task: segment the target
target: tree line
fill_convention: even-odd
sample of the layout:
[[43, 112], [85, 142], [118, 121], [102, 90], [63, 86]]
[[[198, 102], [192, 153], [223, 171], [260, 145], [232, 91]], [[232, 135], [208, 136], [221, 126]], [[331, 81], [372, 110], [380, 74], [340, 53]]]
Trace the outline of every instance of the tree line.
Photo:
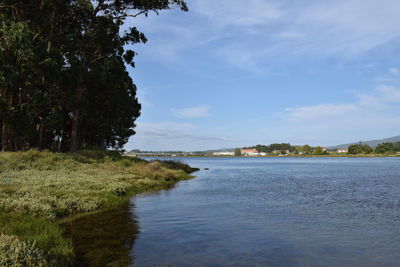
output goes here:
[[127, 71], [126, 65], [134, 66], [134, 58], [136, 54], [133, 50], [127, 49], [127, 45], [147, 42], [146, 36], [135, 27], [128, 27], [125, 22], [129, 17], [146, 16], [151, 12], [157, 13], [162, 10], [176, 8], [187, 11], [186, 2], [179, 0], [40, 0], [31, 1], [21, 0], [2, 0], [0, 5], [0, 143], [2, 151], [13, 151], [34, 148], [58, 151], [72, 151], [91, 148], [122, 148], [130, 136], [134, 134], [135, 120], [139, 117], [141, 107], [136, 95], [136, 87]]
[[400, 152], [400, 142], [393, 143], [391, 142], [383, 142], [385, 143], [378, 144], [374, 149], [368, 145], [366, 144], [362, 144], [362, 143], [350, 145], [348, 148], [348, 153], [351, 154], [369, 154], [373, 153], [378, 154], [394, 154], [398, 152]]
[[[326, 149], [320, 146], [313, 147], [307, 144], [305, 145], [298, 145], [294, 146], [289, 143], [274, 143], [269, 145], [258, 145], [246, 148], [255, 149], [259, 152], [264, 152], [268, 154], [272, 154], [276, 153], [281, 154], [292, 154], [315, 155], [325, 155], [331, 152], [336, 152], [336, 150], [332, 150]], [[373, 154], [371, 153], [380, 154], [395, 154], [400, 152], [400, 142], [393, 143], [391, 142], [386, 142], [379, 144], [374, 148], [373, 148], [366, 144], [361, 143], [350, 145], [348, 148], [348, 154]]]
[[322, 155], [327, 154], [327, 151], [323, 148], [319, 146], [315, 147], [309, 146], [311, 145], [296, 146], [292, 145], [289, 143], [272, 143], [274, 144], [266, 145], [258, 145], [250, 147], [248, 148], [255, 149], [260, 152], [264, 152], [268, 154], [297, 154], [312, 155], [310, 154], [317, 155]]

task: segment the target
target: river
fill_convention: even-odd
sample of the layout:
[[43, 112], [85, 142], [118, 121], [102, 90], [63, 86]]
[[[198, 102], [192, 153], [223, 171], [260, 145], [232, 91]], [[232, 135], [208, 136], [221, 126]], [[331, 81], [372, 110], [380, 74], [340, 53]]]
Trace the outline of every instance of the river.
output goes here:
[[197, 178], [179, 183], [172, 189], [138, 195], [132, 198], [129, 208], [130, 218], [135, 221], [134, 238], [130, 241], [129, 254], [134, 266], [398, 266], [400, 261], [400, 158], [282, 158], [180, 158], [185, 162], [202, 170], [196, 173]]

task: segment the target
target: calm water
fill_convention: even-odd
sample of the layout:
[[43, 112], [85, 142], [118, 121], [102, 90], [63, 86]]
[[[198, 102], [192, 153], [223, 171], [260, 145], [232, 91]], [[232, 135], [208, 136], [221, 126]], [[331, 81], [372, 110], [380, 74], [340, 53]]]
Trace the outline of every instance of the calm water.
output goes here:
[[131, 243], [131, 256], [136, 266], [320, 266], [400, 266], [400, 158], [185, 158], [184, 161], [195, 167], [210, 168], [196, 173], [197, 178], [179, 183], [174, 189], [159, 192], [140, 195], [131, 200], [130, 212], [137, 222], [136, 240]]

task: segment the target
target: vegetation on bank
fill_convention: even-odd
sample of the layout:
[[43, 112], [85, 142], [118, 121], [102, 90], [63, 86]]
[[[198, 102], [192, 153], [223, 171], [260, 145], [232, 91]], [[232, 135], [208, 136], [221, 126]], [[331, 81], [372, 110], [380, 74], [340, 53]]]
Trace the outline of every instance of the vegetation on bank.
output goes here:
[[253, 148], [260, 152], [264, 152], [270, 155], [287, 155], [294, 156], [298, 155], [303, 156], [325, 156], [332, 155], [330, 156], [345, 155], [369, 155], [380, 156], [384, 155], [389, 156], [394, 156], [400, 153], [400, 142], [393, 143], [391, 142], [385, 142], [380, 144], [379, 144], [374, 148], [366, 144], [361, 143], [357, 144], [350, 145], [345, 153], [341, 152], [337, 153], [336, 149], [327, 149], [320, 146], [313, 147], [309, 145], [297, 146], [293, 146], [288, 143], [279, 143], [268, 145], [258, 145], [248, 148]]
[[41, 152], [32, 150], [25, 152], [6, 152], [0, 154], [0, 266], [18, 266], [69, 265], [73, 260], [73, 247], [68, 238], [64, 237], [60, 223], [78, 215], [110, 209], [127, 201], [132, 194], [163, 187], [176, 183], [177, 181], [190, 178], [189, 173], [196, 170], [185, 164], [170, 161], [166, 162], [155, 161], [149, 162], [131, 157], [124, 157], [116, 152], [88, 151], [66, 154], [61, 153]]

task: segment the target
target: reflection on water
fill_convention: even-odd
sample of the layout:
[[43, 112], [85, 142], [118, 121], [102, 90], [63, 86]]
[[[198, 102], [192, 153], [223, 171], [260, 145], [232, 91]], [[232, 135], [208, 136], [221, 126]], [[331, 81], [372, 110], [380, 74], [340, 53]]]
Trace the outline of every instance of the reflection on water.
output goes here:
[[211, 169], [197, 172], [196, 179], [179, 183], [177, 187], [170, 191], [136, 196], [133, 200], [135, 204], [133, 210], [140, 220], [140, 233], [134, 247], [135, 255], [135, 266], [302, 266], [398, 266], [400, 259], [400, 158], [186, 158], [186, 162], [193, 166]]
[[[65, 234], [72, 240], [76, 256], [76, 262], [75, 266], [115, 266], [118, 267], [134, 265], [134, 253], [133, 249], [135, 241], [139, 233], [139, 227], [137, 222], [137, 218], [134, 213], [134, 203], [128, 203], [110, 211], [88, 215], [64, 224]], [[163, 186], [158, 189], [163, 191], [156, 190], [142, 194], [155, 196], [163, 192], [167, 192], [176, 186], [172, 184]]]
[[66, 226], [67, 233], [72, 239], [77, 250], [78, 260], [77, 266], [198, 266], [398, 266], [400, 259], [400, 158], [225, 158], [186, 158], [186, 163], [204, 169], [196, 174], [198, 178], [178, 183], [174, 189], [141, 194], [133, 198], [130, 204], [110, 212], [84, 217]]
[[139, 230], [135, 217], [127, 204], [114, 210], [103, 213], [85, 216], [65, 225], [66, 232], [67, 236], [71, 238], [76, 251], [77, 259], [76, 266], [129, 266], [133, 261], [132, 249]]

